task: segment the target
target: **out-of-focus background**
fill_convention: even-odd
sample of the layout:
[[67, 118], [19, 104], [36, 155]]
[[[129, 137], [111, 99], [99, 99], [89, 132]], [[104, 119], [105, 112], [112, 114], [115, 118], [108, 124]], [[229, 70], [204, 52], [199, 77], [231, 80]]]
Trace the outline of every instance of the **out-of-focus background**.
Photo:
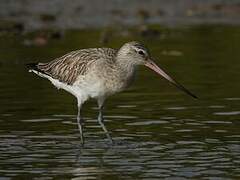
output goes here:
[[[240, 1], [235, 0], [103, 0], [0, 0], [0, 7], [0, 179], [125, 179], [240, 179], [240, 61]], [[83, 48], [108, 46], [117, 49], [124, 43], [133, 40], [141, 41], [147, 46], [158, 64], [165, 69], [176, 79], [199, 97], [197, 101], [182, 93], [151, 72], [143, 68], [139, 68], [136, 80], [132, 87], [126, 91], [112, 97], [106, 103], [105, 113], [106, 124], [115, 142], [114, 146], [109, 145], [96, 120], [97, 112], [96, 102], [92, 101], [86, 104], [83, 111], [85, 122], [86, 145], [83, 149], [80, 144], [79, 134], [76, 122], [76, 100], [69, 94], [61, 90], [56, 90], [48, 81], [26, 71], [25, 64], [31, 62], [46, 62], [61, 56], [70, 51]]]
[[90, 1], [86, 0], [43, 0], [39, 1], [31, 0], [2, 0], [0, 8], [0, 16], [3, 21], [15, 23], [27, 30], [32, 30], [45, 28], [64, 29], [87, 28], [92, 27], [96, 28], [110, 26], [128, 25], [131, 26], [143, 23], [154, 23], [175, 26], [181, 24], [219, 23], [226, 24], [239, 24], [240, 8], [240, 2], [237, 0], [186, 0], [177, 1], [179, 0], [151, 0], [147, 1], [143, 0], [134, 0], [130, 1], [126, 0], [102, 0], [104, 1], [94, 0]]

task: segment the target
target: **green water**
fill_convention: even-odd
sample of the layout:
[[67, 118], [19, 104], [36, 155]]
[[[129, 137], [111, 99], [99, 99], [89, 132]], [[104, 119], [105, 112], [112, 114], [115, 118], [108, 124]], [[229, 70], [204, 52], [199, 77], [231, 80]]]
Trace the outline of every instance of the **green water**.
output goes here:
[[161, 29], [160, 36], [143, 38], [138, 35], [133, 36], [131, 31], [127, 36], [113, 35], [106, 46], [117, 48], [124, 42], [131, 40], [141, 40], [147, 45], [158, 63], [180, 82], [197, 95], [201, 99], [195, 100], [182, 93], [152, 72], [143, 68], [139, 69], [136, 80], [132, 87], [126, 91], [108, 99], [105, 110], [106, 124], [115, 142], [114, 146], [110, 145], [99, 127], [96, 118], [97, 114], [96, 103], [92, 100], [84, 106], [83, 114], [86, 122], [86, 143], [84, 148], [80, 146], [80, 141], [75, 117], [77, 112], [75, 99], [69, 94], [55, 88], [47, 81], [27, 72], [24, 63], [41, 61], [46, 62], [54, 58], [76, 49], [102, 46], [99, 42], [100, 32], [96, 30], [84, 31], [67, 31], [62, 39], [50, 40], [48, 44], [40, 47], [23, 45], [24, 39], [32, 37], [36, 35], [16, 36], [9, 34], [0, 36], [0, 173], [1, 179], [71, 179], [164, 179], [240, 179], [240, 47], [240, 27], [208, 26], [198, 26], [175, 29]]

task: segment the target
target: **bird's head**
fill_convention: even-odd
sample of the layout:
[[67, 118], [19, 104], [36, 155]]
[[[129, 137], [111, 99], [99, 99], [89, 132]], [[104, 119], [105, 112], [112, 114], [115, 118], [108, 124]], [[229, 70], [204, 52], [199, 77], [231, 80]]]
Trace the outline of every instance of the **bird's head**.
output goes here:
[[143, 65], [149, 68], [157, 73], [181, 90], [188, 94], [189, 95], [195, 98], [197, 98], [196, 96], [189, 91], [176, 81], [172, 78], [161, 68], [154, 62], [147, 48], [142, 44], [138, 42], [134, 41], [133, 42], [129, 42], [124, 44], [118, 51], [117, 55], [119, 58], [119, 60], [128, 65], [132, 65], [134, 66], [139, 65]]
[[146, 60], [150, 59], [150, 55], [146, 47], [142, 46], [144, 45], [140, 43], [135, 41], [133, 41], [131, 42], [126, 43], [119, 49], [118, 54], [118, 56], [121, 57], [121, 60], [128, 64], [135, 65], [143, 65], [148, 61]]

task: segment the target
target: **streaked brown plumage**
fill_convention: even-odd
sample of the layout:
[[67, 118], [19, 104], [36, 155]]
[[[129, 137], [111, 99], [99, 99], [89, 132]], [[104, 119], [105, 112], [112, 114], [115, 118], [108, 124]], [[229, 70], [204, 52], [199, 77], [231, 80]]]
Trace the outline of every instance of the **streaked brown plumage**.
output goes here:
[[144, 65], [158, 73], [177, 87], [196, 99], [196, 96], [186, 89], [169, 76], [153, 62], [148, 50], [140, 43], [135, 41], [124, 44], [118, 51], [110, 48], [92, 48], [73, 51], [61, 57], [47, 63], [34, 63], [28, 64], [29, 70], [32, 71], [42, 77], [46, 78], [52, 82], [57, 88], [66, 90], [75, 96], [78, 102], [78, 112], [77, 119], [82, 143], [84, 142], [81, 113], [81, 108], [84, 102], [90, 98], [95, 98], [98, 102], [99, 110], [98, 121], [109, 139], [112, 143], [112, 140], [104, 124], [102, 112], [104, 102], [107, 97], [117, 92], [119, 92], [127, 88], [131, 83], [138, 65]]
[[92, 64], [96, 61], [100, 59], [105, 59], [111, 62], [108, 63], [113, 63], [110, 61], [113, 61], [117, 51], [113, 49], [107, 48], [91, 48], [89, 49], [85, 49], [74, 51], [71, 52], [61, 57], [47, 63], [39, 63], [36, 67], [46, 74], [62, 82], [72, 85], [76, 80], [79, 75], [85, 75], [91, 67]]

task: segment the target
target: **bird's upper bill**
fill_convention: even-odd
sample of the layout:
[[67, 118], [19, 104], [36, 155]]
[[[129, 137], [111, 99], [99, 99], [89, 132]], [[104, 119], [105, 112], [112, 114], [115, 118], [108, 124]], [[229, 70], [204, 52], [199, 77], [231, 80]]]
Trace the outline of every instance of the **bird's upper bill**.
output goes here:
[[193, 97], [193, 98], [197, 98], [197, 97], [184, 87], [172, 78], [163, 70], [151, 60], [149, 58], [149, 61], [148, 59], [144, 65], [149, 68], [151, 69], [163, 77], [178, 88], [183, 91], [187, 94]]

